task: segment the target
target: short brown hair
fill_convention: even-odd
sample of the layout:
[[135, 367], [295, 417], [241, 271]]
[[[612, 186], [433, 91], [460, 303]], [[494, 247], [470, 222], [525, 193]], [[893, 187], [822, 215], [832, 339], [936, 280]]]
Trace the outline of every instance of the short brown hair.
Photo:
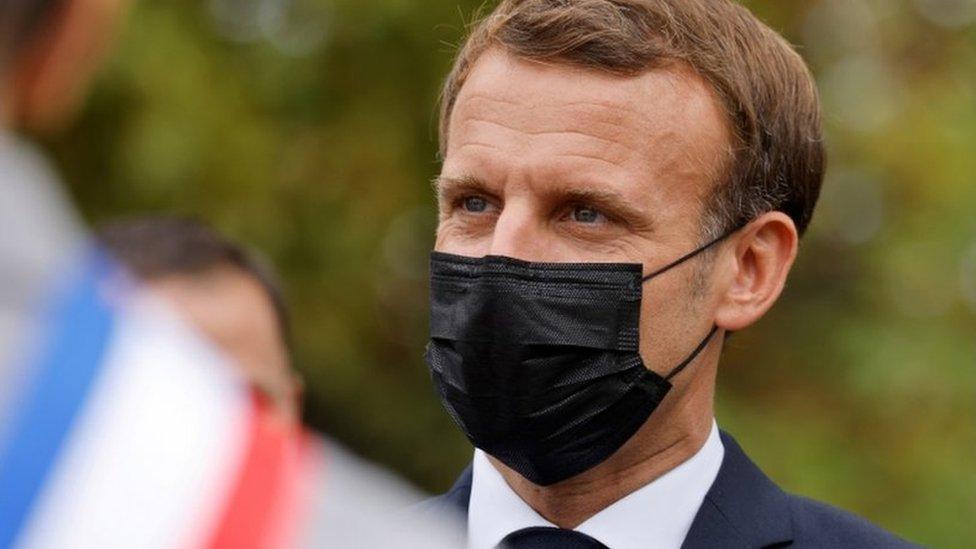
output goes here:
[[780, 35], [773, 31], [742, 6], [728, 0], [503, 0], [490, 14], [475, 23], [445, 82], [441, 104], [440, 143], [442, 157], [446, 154], [450, 116], [459, 93], [476, 60], [489, 48], [498, 47], [521, 58], [570, 64], [621, 75], [635, 75], [676, 61], [688, 64], [711, 85], [724, 108], [733, 137], [729, 161], [725, 163], [723, 180], [717, 182], [705, 205], [704, 231], [708, 237], [735, 228], [768, 211], [782, 211], [791, 217], [802, 235], [809, 223], [821, 188], [825, 164], [819, 99], [815, 83], [804, 61]]

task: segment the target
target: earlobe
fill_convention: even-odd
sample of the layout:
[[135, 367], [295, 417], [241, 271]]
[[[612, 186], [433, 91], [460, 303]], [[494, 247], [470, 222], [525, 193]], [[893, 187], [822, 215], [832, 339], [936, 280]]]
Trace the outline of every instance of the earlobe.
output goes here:
[[730, 264], [716, 313], [716, 325], [728, 331], [738, 331], [755, 323], [768, 311], [780, 296], [796, 255], [798, 243], [798, 234], [792, 219], [782, 212], [769, 212], [757, 218], [745, 227], [733, 244], [732, 257], [728, 260]]

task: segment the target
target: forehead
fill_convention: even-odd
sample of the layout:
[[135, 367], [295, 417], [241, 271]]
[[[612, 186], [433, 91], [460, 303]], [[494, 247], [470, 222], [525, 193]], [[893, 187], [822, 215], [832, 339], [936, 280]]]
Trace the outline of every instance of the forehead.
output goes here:
[[278, 328], [276, 313], [272, 301], [260, 283], [247, 273], [233, 267], [219, 267], [205, 273], [164, 276], [149, 283], [151, 287], [168, 295], [179, 309], [193, 320], [196, 326], [225, 346], [248, 346], [275, 343], [281, 338]]
[[711, 181], [724, 164], [723, 152], [729, 149], [725, 122], [710, 87], [687, 66], [678, 62], [634, 76], [620, 76], [585, 68], [520, 59], [495, 48], [478, 58], [459, 94], [449, 120], [445, 167], [489, 160], [497, 169], [500, 158], [523, 164], [534, 159], [543, 167], [551, 167], [556, 157], [580, 169], [590, 168], [618, 175], [657, 180], [662, 184], [687, 188], [688, 179]]

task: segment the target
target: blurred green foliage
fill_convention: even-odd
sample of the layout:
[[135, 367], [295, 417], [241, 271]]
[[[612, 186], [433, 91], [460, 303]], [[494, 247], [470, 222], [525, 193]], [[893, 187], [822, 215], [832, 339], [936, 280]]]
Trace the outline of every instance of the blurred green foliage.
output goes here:
[[[145, 0], [137, 4], [111, 63], [78, 125], [49, 145], [90, 222], [125, 214], [168, 212], [197, 215], [269, 254], [282, 271], [294, 309], [297, 364], [306, 378], [308, 422], [430, 490], [444, 490], [470, 457], [470, 448], [442, 411], [430, 385], [421, 354], [426, 338], [426, 253], [431, 247], [436, 214], [429, 181], [436, 173], [436, 102], [440, 83], [477, 1], [470, 0], [274, 0]], [[809, 2], [748, 2], [767, 22], [797, 44], [817, 75], [825, 103], [831, 164], [822, 201], [785, 294], [768, 318], [730, 341], [720, 370], [718, 419], [773, 478], [789, 489], [853, 510], [910, 539], [938, 547], [976, 547], [976, 181], [976, 9], [974, 3], [942, 0], [822, 0]]]

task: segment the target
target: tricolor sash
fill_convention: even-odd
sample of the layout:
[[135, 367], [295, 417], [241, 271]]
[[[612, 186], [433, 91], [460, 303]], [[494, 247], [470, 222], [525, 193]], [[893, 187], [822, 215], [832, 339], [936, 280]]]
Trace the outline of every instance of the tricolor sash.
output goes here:
[[300, 521], [313, 496], [308, 493], [320, 472], [321, 450], [300, 427], [281, 421], [267, 402], [246, 384], [224, 358], [199, 339], [162, 303], [134, 303], [137, 292], [118, 281], [124, 279], [105, 255], [92, 252], [45, 314], [36, 350], [24, 366], [29, 378], [0, 441], [0, 547], [175, 547], [238, 548], [287, 547], [299, 544]]

